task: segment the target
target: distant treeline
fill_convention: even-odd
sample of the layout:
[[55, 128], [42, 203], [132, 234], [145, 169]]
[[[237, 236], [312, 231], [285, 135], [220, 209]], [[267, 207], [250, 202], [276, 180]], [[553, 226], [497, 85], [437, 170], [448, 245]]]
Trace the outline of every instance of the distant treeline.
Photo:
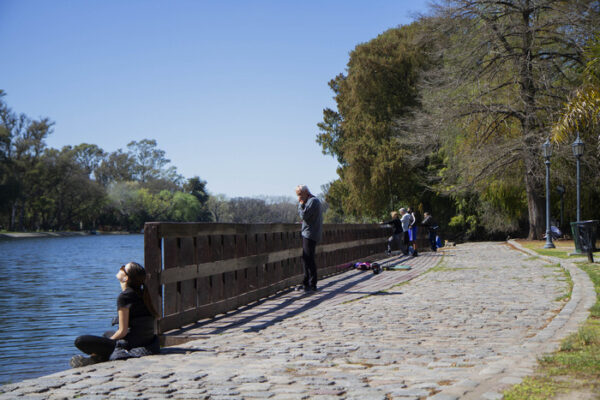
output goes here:
[[93, 144], [84, 143], [74, 146], [66, 146], [59, 150], [46, 146], [45, 140], [52, 132], [53, 123], [47, 118], [36, 120], [12, 111], [4, 100], [5, 93], [0, 89], [0, 229], [15, 231], [84, 230], [115, 230], [140, 231], [146, 221], [198, 222], [203, 221], [248, 223], [297, 222], [296, 205], [292, 197], [234, 198], [228, 199], [223, 195], [212, 196], [207, 191], [205, 182], [197, 176], [187, 179], [180, 175], [155, 140], [130, 141], [125, 150], [119, 149], [110, 153]]

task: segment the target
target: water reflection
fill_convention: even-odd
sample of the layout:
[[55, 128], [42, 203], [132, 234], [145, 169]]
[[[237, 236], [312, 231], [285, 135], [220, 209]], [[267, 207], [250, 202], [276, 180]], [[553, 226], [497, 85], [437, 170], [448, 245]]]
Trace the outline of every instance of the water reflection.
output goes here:
[[74, 339], [81, 334], [100, 334], [111, 328], [110, 321], [116, 313], [116, 299], [120, 288], [115, 276], [120, 266], [129, 261], [143, 262], [143, 235], [100, 235], [79, 237], [0, 240], [0, 339], [0, 384], [19, 381], [67, 369], [70, 357], [78, 352], [73, 343]]

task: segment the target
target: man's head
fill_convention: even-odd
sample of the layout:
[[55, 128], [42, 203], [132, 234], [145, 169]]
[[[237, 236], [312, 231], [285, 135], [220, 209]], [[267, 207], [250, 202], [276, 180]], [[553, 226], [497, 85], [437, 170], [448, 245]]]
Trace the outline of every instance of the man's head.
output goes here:
[[302, 203], [306, 202], [310, 195], [310, 191], [306, 185], [298, 185], [295, 190], [296, 193], [298, 197], [298, 201]]
[[426, 217], [430, 215], [430, 213], [428, 212], [424, 212], [424, 217]]
[[404, 208], [400, 208], [399, 211], [401, 215], [407, 214], [406, 213], [406, 209]]
[[394, 211], [391, 212], [391, 217], [394, 219], [398, 218], [398, 212]]

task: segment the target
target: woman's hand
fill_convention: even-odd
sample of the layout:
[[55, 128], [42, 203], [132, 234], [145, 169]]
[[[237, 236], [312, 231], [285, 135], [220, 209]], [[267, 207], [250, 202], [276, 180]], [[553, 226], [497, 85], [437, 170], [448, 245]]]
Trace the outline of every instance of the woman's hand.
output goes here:
[[129, 315], [129, 308], [123, 307], [118, 309], [119, 329], [113, 335], [110, 339], [114, 340], [118, 340], [123, 338], [127, 335], [128, 331]]

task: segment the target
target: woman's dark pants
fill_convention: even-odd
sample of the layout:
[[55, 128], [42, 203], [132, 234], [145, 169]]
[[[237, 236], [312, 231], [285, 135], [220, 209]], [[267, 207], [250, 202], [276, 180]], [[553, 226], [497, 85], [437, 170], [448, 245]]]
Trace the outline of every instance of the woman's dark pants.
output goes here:
[[309, 289], [316, 290], [317, 284], [317, 269], [315, 261], [315, 256], [316, 242], [303, 236], [303, 252], [302, 256], [304, 267], [304, 276], [303, 285], [305, 289]]
[[437, 247], [436, 240], [436, 232], [434, 231], [429, 231], [429, 233], [428, 237], [432, 251], [436, 251]]
[[84, 335], [77, 337], [75, 341], [75, 346], [83, 352], [89, 355], [96, 355], [100, 361], [107, 361], [114, 350], [115, 349], [116, 341], [109, 338], [116, 332], [109, 332], [104, 333], [104, 336]]

